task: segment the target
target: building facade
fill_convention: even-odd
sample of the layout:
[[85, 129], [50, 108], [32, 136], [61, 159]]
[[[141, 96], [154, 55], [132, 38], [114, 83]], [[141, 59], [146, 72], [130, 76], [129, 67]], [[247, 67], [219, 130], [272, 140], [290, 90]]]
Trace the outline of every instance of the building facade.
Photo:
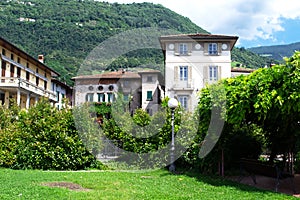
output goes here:
[[53, 76], [58, 76], [59, 74], [50, 68], [46, 66], [43, 62], [43, 56], [40, 54], [38, 60], [32, 57], [14, 45], [2, 38], [0, 38], [0, 51], [1, 55], [0, 62], [0, 69], [1, 73], [0, 80], [0, 103], [8, 107], [11, 98], [15, 99], [18, 105], [22, 108], [28, 108], [36, 103], [41, 97], [47, 97], [50, 101], [55, 102], [57, 98], [56, 93], [52, 90], [51, 83]]
[[56, 95], [56, 101], [54, 102], [54, 106], [59, 110], [64, 108], [67, 106], [71, 107], [72, 105], [72, 88], [65, 83], [58, 80], [54, 78], [52, 78], [51, 87], [52, 87], [52, 91], [54, 91]]
[[201, 90], [206, 84], [214, 83], [223, 78], [231, 77], [231, 51], [239, 37], [236, 36], [212, 35], [210, 34], [191, 34], [187, 35], [174, 35], [162, 36], [159, 38], [162, 49], [163, 49], [165, 65], [165, 96], [177, 98], [183, 108], [191, 113], [194, 110], [198, 102], [197, 96], [197, 92]]
[[122, 95], [123, 100], [128, 103], [128, 109], [132, 114], [136, 108], [142, 108], [150, 114], [154, 113], [157, 110], [161, 100], [163, 97], [163, 93], [162, 88], [160, 84], [163, 82], [162, 76], [160, 72], [156, 70], [144, 70], [135, 72], [123, 70], [113, 72], [106, 72], [101, 74], [93, 75], [87, 75], [74, 77], [75, 84], [73, 92], [73, 97], [74, 105], [78, 106], [86, 102], [107, 103], [113, 103], [116, 99], [118, 95]]

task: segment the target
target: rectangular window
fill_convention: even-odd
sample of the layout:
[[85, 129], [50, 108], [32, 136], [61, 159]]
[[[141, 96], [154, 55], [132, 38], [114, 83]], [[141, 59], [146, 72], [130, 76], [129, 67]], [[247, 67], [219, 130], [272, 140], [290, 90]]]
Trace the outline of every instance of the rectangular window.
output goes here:
[[30, 73], [26, 71], [26, 81], [30, 81]]
[[11, 60], [14, 60], [14, 54], [11, 54]]
[[21, 76], [21, 68], [18, 67], [17, 70], [17, 77], [20, 78]]
[[10, 76], [13, 77], [14, 77], [14, 69], [15, 69], [14, 65], [11, 64], [10, 67]]
[[182, 95], [183, 96], [178, 96], [178, 100], [182, 108], [184, 108], [186, 111], [188, 108], [188, 96]]
[[188, 79], [188, 66], [180, 66], [179, 70], [180, 68], [179, 73], [180, 81], [187, 81]]
[[211, 55], [217, 55], [218, 53], [218, 47], [217, 43], [212, 43], [208, 44], [208, 54]]
[[124, 94], [123, 96], [123, 100], [127, 102], [129, 101], [129, 94]]
[[86, 96], [86, 102], [93, 102], [94, 100], [93, 101], [94, 95], [93, 93], [87, 93]]
[[44, 81], [44, 90], [47, 90], [47, 81]]
[[2, 70], [1, 75], [3, 77], [5, 77], [6, 67], [6, 62], [4, 61], [2, 61], [2, 65], [1, 66]]
[[187, 55], [188, 53], [188, 48], [186, 43], [183, 43], [179, 44], [179, 51], [180, 55]]
[[98, 102], [105, 102], [105, 97], [104, 93], [98, 93]]
[[5, 101], [5, 94], [4, 93], [0, 93], [0, 105], [3, 105]]
[[20, 57], [18, 57], [17, 60], [18, 63], [20, 63]]
[[147, 101], [152, 101], [152, 91], [147, 91]]
[[113, 102], [114, 100], [114, 94], [112, 93], [107, 93], [108, 97], [108, 102]]
[[147, 76], [147, 82], [152, 82], [153, 80], [152, 81], [152, 76]]
[[40, 78], [36, 77], [36, 86], [40, 85], [39, 84], [39, 79]]
[[218, 66], [209, 66], [209, 80], [212, 81], [217, 81], [218, 79]]
[[5, 49], [2, 49], [2, 55], [4, 55], [5, 57], [6, 53]]
[[57, 99], [58, 103], [60, 99], [60, 97], [59, 99], [60, 95], [59, 91], [56, 91]]

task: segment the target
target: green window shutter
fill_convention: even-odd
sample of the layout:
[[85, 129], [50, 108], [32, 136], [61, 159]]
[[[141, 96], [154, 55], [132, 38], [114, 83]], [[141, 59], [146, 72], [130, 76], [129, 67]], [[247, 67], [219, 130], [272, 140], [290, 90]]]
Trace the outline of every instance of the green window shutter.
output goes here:
[[114, 94], [112, 93], [107, 93], [108, 97], [108, 102], [113, 102], [114, 100]]
[[147, 91], [147, 100], [150, 101], [152, 100], [152, 91]]
[[127, 102], [128, 100], [129, 102], [129, 94], [124, 94], [123, 96], [123, 100]]

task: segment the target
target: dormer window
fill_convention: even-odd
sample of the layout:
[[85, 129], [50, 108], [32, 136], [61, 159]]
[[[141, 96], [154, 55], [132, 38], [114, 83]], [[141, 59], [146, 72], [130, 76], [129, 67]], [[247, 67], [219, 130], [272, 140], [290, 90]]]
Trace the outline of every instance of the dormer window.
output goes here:
[[180, 43], [179, 46], [179, 54], [182, 55], [187, 55], [188, 53], [188, 47], [186, 43]]
[[218, 55], [218, 44], [216, 43], [209, 43], [208, 46], [208, 54], [211, 55]]

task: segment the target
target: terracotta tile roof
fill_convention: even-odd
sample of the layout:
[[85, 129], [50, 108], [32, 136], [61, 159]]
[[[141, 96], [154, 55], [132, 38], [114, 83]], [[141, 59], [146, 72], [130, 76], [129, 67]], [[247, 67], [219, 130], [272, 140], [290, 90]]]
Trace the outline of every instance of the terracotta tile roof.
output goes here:
[[160, 39], [188, 39], [186, 38], [195, 39], [233, 39], [237, 40], [238, 38], [238, 36], [219, 35], [211, 34], [203, 34], [198, 33], [194, 34], [183, 34], [173, 35], [169, 35], [161, 36]]
[[0, 46], [2, 46], [10, 51], [11, 51], [16, 54], [31, 62], [35, 65], [43, 68], [47, 70], [51, 71], [52, 75], [55, 76], [59, 76], [60, 74], [56, 71], [49, 67], [45, 64], [40, 62], [40, 61], [28, 54], [24, 51], [19, 48], [15, 45], [0, 36]]
[[250, 73], [254, 71], [255, 71], [255, 69], [245, 68], [231, 68], [231, 72], [241, 72]]
[[120, 71], [109, 72], [105, 72], [101, 74], [89, 75], [84, 75], [71, 78], [75, 80], [78, 79], [111, 79], [129, 78], [131, 79], [139, 79], [140, 77], [140, 76], [137, 72], [133, 72], [127, 71], [124, 72], [120, 70]]

